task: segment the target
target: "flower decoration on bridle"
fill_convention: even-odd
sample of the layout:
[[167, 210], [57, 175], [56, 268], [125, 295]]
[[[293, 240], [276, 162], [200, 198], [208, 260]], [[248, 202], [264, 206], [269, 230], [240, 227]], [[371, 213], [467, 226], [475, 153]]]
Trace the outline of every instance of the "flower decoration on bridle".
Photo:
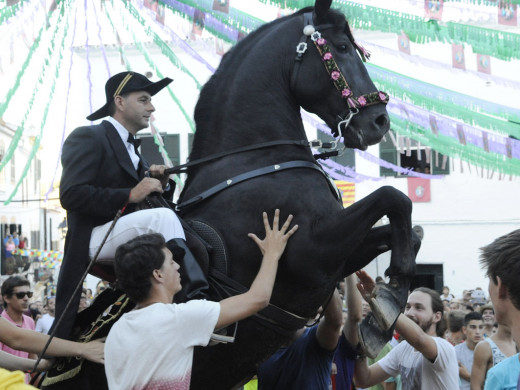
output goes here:
[[322, 59], [324, 65], [331, 78], [331, 79], [337, 90], [338, 90], [350, 109], [355, 109], [381, 103], [386, 104], [388, 103], [389, 98], [388, 94], [382, 91], [373, 92], [357, 97], [354, 96], [351, 89], [333, 57], [330, 47], [319, 31], [315, 31], [309, 36], [314, 43]]

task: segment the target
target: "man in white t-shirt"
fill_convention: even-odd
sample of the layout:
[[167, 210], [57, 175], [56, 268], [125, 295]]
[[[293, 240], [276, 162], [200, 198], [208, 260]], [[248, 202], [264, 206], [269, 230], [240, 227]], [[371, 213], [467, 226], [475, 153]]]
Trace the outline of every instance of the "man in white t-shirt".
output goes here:
[[[439, 335], [440, 330], [438, 326], [443, 316], [443, 304], [438, 293], [428, 288], [421, 287], [416, 289], [409, 295], [405, 312], [398, 317], [396, 324], [396, 330], [404, 340], [394, 348], [378, 362], [370, 366], [367, 365], [366, 357], [360, 356], [356, 362], [354, 380], [356, 387], [366, 388], [382, 382], [392, 376], [401, 375], [402, 390], [451, 390], [459, 388], [459, 373], [457, 359], [454, 347]], [[365, 299], [370, 299], [375, 283], [364, 271], [359, 271], [357, 276], [361, 279], [358, 287]]]
[[455, 346], [455, 349], [459, 365], [460, 387], [461, 390], [470, 390], [470, 383], [474, 357], [474, 351], [477, 344], [484, 338], [483, 336], [485, 327], [480, 313], [476, 312], [469, 312], [464, 318], [464, 324], [462, 328], [463, 333], [465, 336], [465, 342], [459, 344]]
[[55, 317], [55, 297], [48, 297], [46, 302], [45, 307], [47, 311], [36, 323], [35, 331], [40, 332], [38, 333], [48, 334], [53, 324]]
[[105, 350], [105, 367], [109, 388], [113, 390], [142, 389], [189, 389], [194, 347], [208, 345], [213, 331], [250, 316], [267, 306], [271, 296], [279, 260], [288, 240], [297, 229], [297, 224], [289, 230], [291, 215], [279, 229], [279, 210], [276, 209], [272, 229], [265, 212], [263, 216], [266, 236], [262, 241], [254, 234], [248, 234], [259, 247], [263, 255], [261, 267], [249, 290], [245, 293], [216, 302], [196, 300], [181, 304], [172, 304], [174, 295], [182, 289], [177, 261], [181, 261], [185, 251], [179, 246], [167, 245], [161, 234], [149, 234], [140, 236], [118, 247], [115, 257], [115, 270], [118, 286], [137, 304], [134, 310], [126, 314], [113, 325], [107, 338]]

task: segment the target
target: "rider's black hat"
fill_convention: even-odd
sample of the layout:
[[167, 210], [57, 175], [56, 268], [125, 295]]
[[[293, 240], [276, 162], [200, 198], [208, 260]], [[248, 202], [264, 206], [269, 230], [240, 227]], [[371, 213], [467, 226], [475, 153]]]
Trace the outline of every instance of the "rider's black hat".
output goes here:
[[109, 115], [109, 107], [115, 96], [137, 91], [147, 91], [150, 95], [154, 95], [174, 80], [167, 77], [157, 82], [152, 82], [145, 76], [135, 72], [127, 72], [129, 71], [119, 73], [111, 77], [106, 83], [105, 87], [106, 99], [107, 101], [105, 105], [98, 110], [86, 117], [86, 119], [92, 121], [105, 117]]

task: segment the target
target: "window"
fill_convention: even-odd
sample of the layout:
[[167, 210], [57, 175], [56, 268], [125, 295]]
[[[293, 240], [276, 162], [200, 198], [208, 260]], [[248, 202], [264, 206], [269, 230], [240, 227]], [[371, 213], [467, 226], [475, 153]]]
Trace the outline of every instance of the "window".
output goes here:
[[[403, 136], [395, 134], [391, 129], [385, 136], [380, 144], [380, 158], [390, 163], [403, 168], [411, 169], [416, 172], [431, 174], [449, 174], [449, 158], [437, 152], [419, 144], [415, 141]], [[390, 168], [380, 167], [380, 176], [402, 176]]]

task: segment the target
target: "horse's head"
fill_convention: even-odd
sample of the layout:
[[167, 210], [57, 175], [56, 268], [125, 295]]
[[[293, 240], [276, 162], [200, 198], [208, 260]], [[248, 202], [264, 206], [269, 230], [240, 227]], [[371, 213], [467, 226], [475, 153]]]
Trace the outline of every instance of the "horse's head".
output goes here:
[[296, 58], [291, 74], [291, 90], [300, 105], [308, 111], [316, 114], [326, 122], [336, 136], [343, 135], [345, 146], [364, 150], [370, 145], [378, 143], [388, 130], [390, 123], [386, 108], [388, 97], [385, 93], [378, 91], [371, 80], [363, 63], [366, 54], [362, 48], [355, 42], [344, 15], [330, 8], [331, 0], [316, 0], [315, 7], [300, 11], [300, 16], [302, 32]]

